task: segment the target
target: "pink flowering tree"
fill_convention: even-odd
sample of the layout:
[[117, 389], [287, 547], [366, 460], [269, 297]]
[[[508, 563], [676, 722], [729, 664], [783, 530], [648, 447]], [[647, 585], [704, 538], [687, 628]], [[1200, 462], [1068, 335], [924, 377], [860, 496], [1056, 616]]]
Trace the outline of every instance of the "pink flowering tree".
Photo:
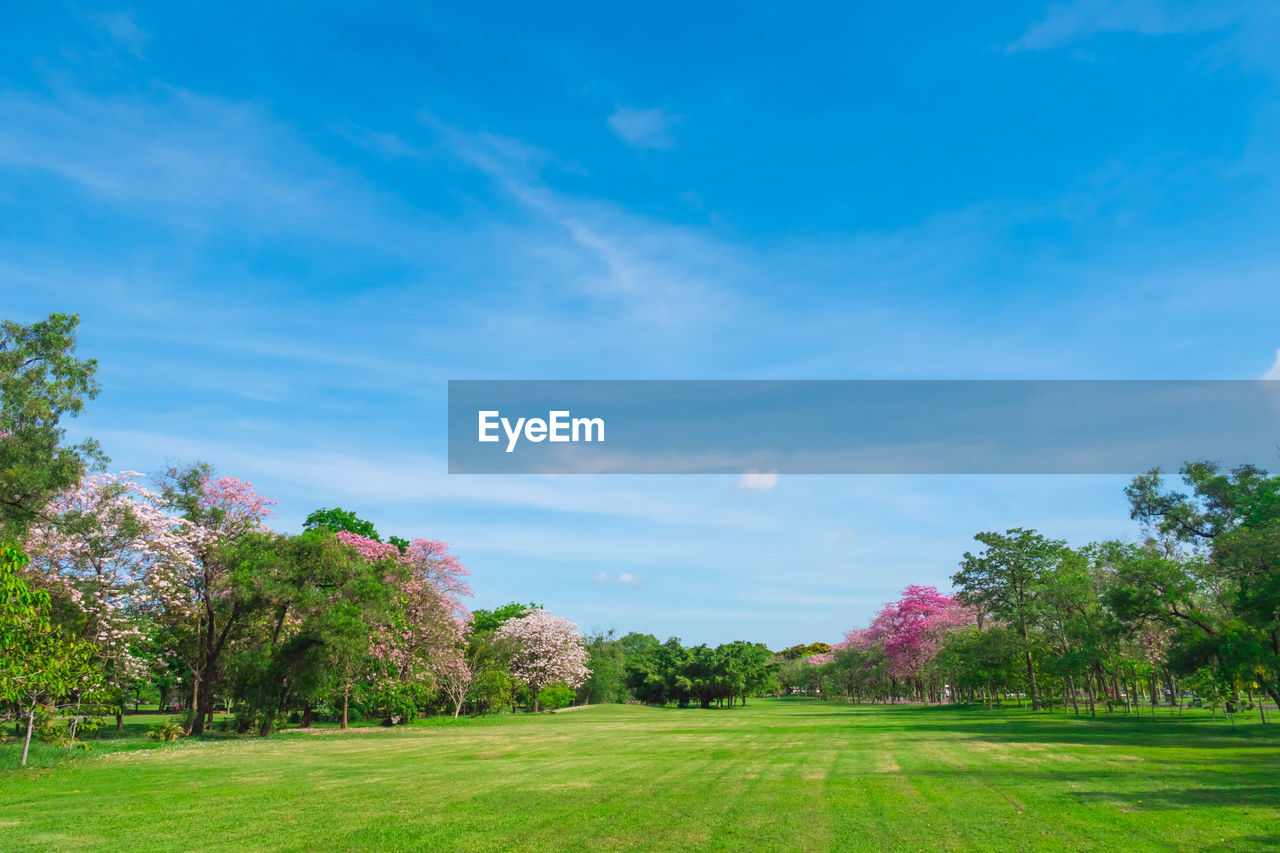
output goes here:
[[170, 468], [163, 480], [163, 498], [186, 522], [187, 540], [193, 559], [189, 562], [170, 562], [153, 565], [148, 574], [148, 587], [157, 616], [190, 640], [188, 665], [192, 676], [192, 705], [196, 711], [190, 733], [201, 734], [213, 711], [213, 687], [218, 677], [220, 661], [230, 639], [250, 611], [232, 570], [229, 548], [242, 536], [266, 530], [264, 523], [276, 502], [259, 496], [250, 483], [230, 477], [215, 477], [209, 465], [201, 464], [186, 468]]
[[24, 545], [31, 559], [27, 572], [37, 587], [47, 590], [78, 636], [94, 645], [104, 683], [116, 707], [117, 727], [122, 727], [121, 707], [126, 691], [151, 674], [138, 648], [146, 638], [139, 626], [148, 580], [191, 571], [196, 559], [191, 546], [191, 525], [167, 514], [163, 497], [139, 483], [137, 472], [86, 477], [79, 486], [56, 496], [29, 531]]
[[563, 683], [574, 688], [580, 687], [590, 674], [587, 664], [589, 654], [582, 636], [577, 631], [577, 625], [566, 618], [556, 616], [545, 610], [531, 610], [522, 616], [505, 622], [496, 633], [497, 639], [511, 639], [514, 645], [510, 666], [512, 675], [527, 686], [533, 698], [533, 710], [538, 711], [538, 697], [543, 688], [553, 683]]
[[974, 622], [974, 614], [954, 599], [941, 594], [934, 586], [910, 585], [904, 589], [900, 600], [885, 605], [859, 641], [881, 644], [888, 663], [890, 675], [898, 680], [915, 682], [925, 696], [926, 669], [935, 660], [946, 638], [953, 631]]
[[[406, 707], [419, 692], [437, 688], [452, 702], [456, 717], [469, 692], [472, 675], [465, 658], [466, 636], [470, 613], [460, 599], [473, 594], [464, 579], [469, 573], [443, 542], [416, 538], [404, 548], [346, 531], [340, 531], [334, 536], [369, 562], [386, 564], [388, 583], [393, 584], [395, 601], [388, 620], [372, 629], [369, 650], [377, 690], [386, 699]], [[345, 708], [350, 690], [343, 692]]]

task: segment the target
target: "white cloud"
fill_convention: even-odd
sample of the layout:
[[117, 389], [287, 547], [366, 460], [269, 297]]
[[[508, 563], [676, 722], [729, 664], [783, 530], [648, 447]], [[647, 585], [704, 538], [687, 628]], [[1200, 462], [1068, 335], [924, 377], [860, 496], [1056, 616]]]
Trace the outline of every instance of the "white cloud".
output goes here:
[[737, 486], [738, 490], [768, 492], [777, 486], [779, 476], [776, 470], [764, 472], [751, 470], [740, 475]]
[[1280, 380], [1280, 349], [1277, 349], [1275, 360], [1269, 369], [1260, 377], [1265, 380]]
[[639, 149], [651, 148], [661, 150], [668, 150], [674, 147], [675, 141], [671, 128], [677, 119], [662, 108], [644, 109], [621, 107], [608, 117], [607, 123], [611, 131], [630, 146]]
[[636, 585], [642, 583], [643, 577], [636, 575], [627, 572], [623, 572], [614, 577], [604, 572], [600, 572], [595, 579], [595, 583], [602, 584]]

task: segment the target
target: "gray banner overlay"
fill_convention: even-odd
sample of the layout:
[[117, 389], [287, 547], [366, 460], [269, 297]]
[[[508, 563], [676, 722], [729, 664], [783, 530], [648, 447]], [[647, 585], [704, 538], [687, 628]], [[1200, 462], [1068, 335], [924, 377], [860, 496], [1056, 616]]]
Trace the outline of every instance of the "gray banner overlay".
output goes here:
[[555, 381], [457, 380], [449, 382], [449, 473], [672, 474], [738, 474], [751, 471], [796, 474], [1135, 474], [1157, 466], [1171, 471], [1190, 459], [1208, 459], [1231, 465], [1248, 462], [1267, 468], [1280, 463], [1280, 380], [1001, 380], [639, 381], [627, 380]]

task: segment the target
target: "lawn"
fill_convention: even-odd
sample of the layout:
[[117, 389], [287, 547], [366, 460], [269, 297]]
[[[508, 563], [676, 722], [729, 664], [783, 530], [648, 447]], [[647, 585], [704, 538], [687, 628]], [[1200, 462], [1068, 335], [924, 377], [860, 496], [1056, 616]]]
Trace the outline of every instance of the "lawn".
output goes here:
[[552, 715], [529, 715], [343, 734], [288, 732], [269, 739], [215, 739], [88, 757], [57, 767], [0, 771], [0, 848], [73, 850], [442, 849], [477, 850], [720, 849], [730, 850], [1107, 849], [1117, 850], [1264, 849], [1280, 846], [1280, 725], [1212, 723], [1199, 716], [1184, 721], [1116, 716], [1079, 720], [1015, 710], [854, 706], [808, 700], [755, 700], [745, 709], [702, 711], [607, 705]]

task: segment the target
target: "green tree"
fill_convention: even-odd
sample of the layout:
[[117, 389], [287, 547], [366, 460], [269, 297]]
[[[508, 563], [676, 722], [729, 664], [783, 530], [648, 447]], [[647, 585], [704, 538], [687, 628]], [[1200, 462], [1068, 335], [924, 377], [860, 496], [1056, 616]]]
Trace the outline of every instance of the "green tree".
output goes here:
[[545, 609], [542, 605], [532, 603], [525, 604], [514, 601], [493, 609], [477, 609], [472, 612], [472, 620], [470, 630], [473, 635], [494, 631], [509, 620], [520, 617], [529, 611]]
[[313, 530], [324, 528], [333, 532], [346, 531], [378, 542], [382, 541], [373, 523], [359, 517], [352, 511], [336, 507], [331, 509], [318, 509], [309, 514], [304, 522], [304, 530]]
[[86, 470], [106, 464], [97, 443], [89, 439], [75, 445], [64, 444], [65, 430], [60, 423], [63, 417], [75, 417], [83, 408], [85, 400], [95, 397], [100, 389], [95, 380], [97, 361], [76, 359], [76, 331], [79, 315], [56, 313], [27, 327], [9, 320], [0, 321], [0, 539], [20, 536], [27, 526], [38, 517], [53, 496], [76, 485]]
[[598, 704], [617, 703], [625, 701], [627, 693], [626, 682], [626, 655], [619, 640], [614, 637], [614, 631], [595, 633], [585, 638], [589, 655], [587, 666], [590, 672], [586, 681], [578, 690], [578, 700], [584, 704]]
[[1041, 578], [1064, 559], [1069, 552], [1065, 542], [1046, 538], [1033, 530], [1014, 528], [1004, 534], [985, 532], [975, 535], [975, 540], [986, 546], [986, 550], [978, 555], [966, 552], [961, 563], [961, 568], [951, 579], [960, 590], [963, 601], [1001, 619], [1007, 619], [1016, 625], [1025, 662], [1028, 690], [1033, 710], [1040, 710], [1032, 646], [1031, 629], [1040, 589]]
[[[1181, 468], [1183, 482], [1192, 489], [1190, 494], [1166, 489], [1158, 469], [1136, 478], [1126, 491], [1131, 503], [1131, 516], [1186, 545], [1207, 560], [1191, 580], [1201, 585], [1218, 587], [1236, 623], [1224, 632], [1202, 618], [1197, 626], [1207, 634], [1217, 634], [1220, 659], [1232, 658], [1236, 666], [1253, 670], [1260, 685], [1272, 699], [1280, 704], [1280, 478], [1249, 464], [1225, 471], [1214, 462], [1189, 462]], [[1195, 613], [1178, 616], [1186, 621], [1194, 621]], [[1253, 660], [1245, 660], [1251, 648]]]
[[31, 591], [18, 574], [27, 562], [26, 555], [11, 546], [5, 546], [0, 552], [0, 700], [14, 704], [26, 719], [26, 732], [21, 761], [25, 767], [36, 717], [43, 708], [56, 708], [58, 700], [77, 693], [79, 699], [96, 702], [100, 689], [94, 664], [95, 647], [59, 629], [50, 617], [51, 602], [46, 591]]

